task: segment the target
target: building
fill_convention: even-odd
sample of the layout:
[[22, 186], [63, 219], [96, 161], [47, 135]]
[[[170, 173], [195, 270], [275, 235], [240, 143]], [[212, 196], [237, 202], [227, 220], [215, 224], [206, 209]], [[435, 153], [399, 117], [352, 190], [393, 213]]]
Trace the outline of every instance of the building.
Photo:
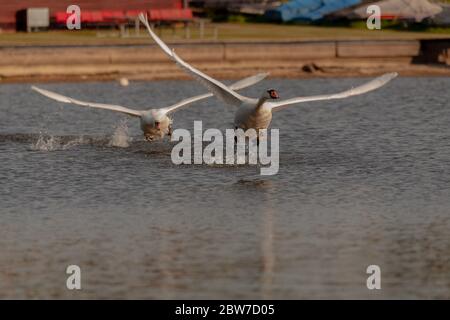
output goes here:
[[283, 0], [191, 0], [190, 5], [201, 10], [218, 11], [223, 11], [229, 13], [235, 13], [253, 15], [263, 15], [266, 10], [274, 8], [280, 5], [288, 0], [281, 1]]
[[16, 0], [12, 1], [4, 0], [0, 0], [0, 29], [15, 30], [17, 25], [17, 21], [16, 19], [18, 12], [28, 8], [49, 8], [50, 13], [50, 17], [54, 17], [55, 12], [65, 12], [68, 6], [75, 3], [83, 10], [112, 10], [110, 11], [119, 10], [139, 10], [162, 9], [181, 9], [186, 5], [187, 1], [185, 0], [113, 0], [78, 0], [74, 2], [73, 0]]

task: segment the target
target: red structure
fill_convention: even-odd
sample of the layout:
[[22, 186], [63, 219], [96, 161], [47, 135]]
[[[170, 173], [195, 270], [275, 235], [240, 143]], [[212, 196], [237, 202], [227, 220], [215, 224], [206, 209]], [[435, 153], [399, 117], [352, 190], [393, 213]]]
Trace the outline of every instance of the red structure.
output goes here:
[[0, 0], [0, 28], [14, 30], [16, 27], [16, 15], [18, 11], [29, 8], [50, 8], [50, 16], [54, 19], [62, 18], [61, 13], [64, 13], [69, 5], [76, 4], [81, 8], [82, 12], [86, 10], [85, 21], [95, 21], [99, 19], [106, 21], [113, 19], [122, 19], [127, 17], [127, 11], [129, 15], [139, 11], [162, 10], [173, 10], [180, 11], [183, 7], [184, 0], [92, 0], [12, 0]]
[[[136, 19], [140, 13], [146, 13], [150, 21], [171, 23], [172, 22], [186, 22], [193, 19], [193, 15], [191, 9], [155, 9], [147, 10], [129, 10], [125, 11], [115, 10], [114, 11], [110, 10], [92, 11], [84, 10], [81, 13], [81, 23], [88, 25], [103, 25], [101, 24], [109, 25], [127, 22]], [[52, 16], [52, 21], [58, 26], [64, 26], [70, 14], [63, 12], [55, 12]]]

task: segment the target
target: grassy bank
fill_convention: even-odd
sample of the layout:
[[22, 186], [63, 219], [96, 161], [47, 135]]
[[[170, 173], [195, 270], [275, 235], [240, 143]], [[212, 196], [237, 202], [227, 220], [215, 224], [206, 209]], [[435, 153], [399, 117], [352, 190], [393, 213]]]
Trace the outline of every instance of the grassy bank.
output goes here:
[[[446, 38], [450, 37], [450, 29], [432, 29], [412, 31], [390, 29], [374, 30], [368, 30], [358, 25], [351, 27], [296, 25], [284, 25], [257, 23], [215, 23], [207, 26], [204, 40], [210, 41], [214, 39], [214, 29], [217, 29], [218, 41], [258, 41], [283, 40], [287, 41], [318, 40], [368, 39], [423, 39]], [[120, 37], [118, 30], [101, 30], [55, 31], [31, 33], [0, 33], [0, 46], [17, 45], [87, 45], [102, 44], [106, 45], [123, 44], [146, 44], [150, 41], [144, 30], [141, 30], [139, 38], [134, 36], [134, 30], [130, 29], [130, 37]], [[159, 30], [160, 35], [168, 42], [179, 42], [186, 41], [185, 30], [181, 27], [173, 29], [165, 28]], [[191, 41], [198, 41], [200, 37], [198, 28], [191, 27]]]

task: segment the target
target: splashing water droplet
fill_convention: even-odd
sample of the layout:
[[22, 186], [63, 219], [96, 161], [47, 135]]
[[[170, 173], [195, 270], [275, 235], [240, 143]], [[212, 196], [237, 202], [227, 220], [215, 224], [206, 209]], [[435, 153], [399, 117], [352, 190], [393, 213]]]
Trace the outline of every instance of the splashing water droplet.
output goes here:
[[122, 119], [116, 127], [114, 132], [111, 138], [109, 145], [115, 147], [119, 147], [124, 148], [129, 147], [129, 143], [130, 143], [132, 139], [129, 135], [129, 131], [127, 121], [126, 119]]
[[65, 144], [62, 144], [61, 147], [62, 150], [66, 150], [72, 147], [84, 144], [84, 138], [85, 137], [81, 136], [80, 137], [74, 140], [69, 141]]
[[83, 136], [66, 142], [63, 141], [63, 137], [60, 137], [41, 132], [40, 131], [39, 136], [37, 141], [31, 145], [31, 150], [36, 151], [49, 151], [66, 150], [72, 147], [80, 145], [85, 143]]
[[59, 144], [57, 140], [54, 136], [45, 134], [45, 133], [40, 132], [38, 140], [33, 144], [31, 145], [31, 149], [37, 151], [52, 151], [56, 149]]

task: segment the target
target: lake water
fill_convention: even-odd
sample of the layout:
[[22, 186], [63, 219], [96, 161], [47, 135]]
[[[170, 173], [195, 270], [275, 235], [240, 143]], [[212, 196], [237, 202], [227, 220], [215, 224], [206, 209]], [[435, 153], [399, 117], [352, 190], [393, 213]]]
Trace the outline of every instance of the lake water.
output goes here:
[[[173, 142], [146, 143], [140, 133], [138, 121], [112, 112], [85, 108], [54, 102], [31, 91], [30, 84], [4, 84], [0, 88], [0, 298], [254, 298], [294, 299], [307, 298], [450, 298], [450, 78], [398, 78], [377, 92], [340, 101], [309, 103], [276, 113], [271, 127], [280, 129], [280, 171], [274, 176], [259, 176], [259, 166], [173, 165], [170, 156]], [[130, 87], [121, 87], [116, 83], [39, 84], [39, 86], [84, 100], [118, 104], [142, 109], [166, 106], [188, 96], [203, 93], [202, 87], [191, 81], [131, 82]], [[277, 87], [282, 98], [332, 92], [360, 84], [365, 79], [330, 79], [290, 80], [270, 79], [242, 92], [257, 97], [265, 87]], [[193, 120], [203, 120], [203, 128], [231, 128], [234, 110], [212, 98], [175, 114], [174, 128], [193, 128]], [[82, 276], [82, 291], [68, 291], [66, 287], [67, 265], [80, 265]], [[377, 264], [381, 269], [381, 290], [368, 290], [366, 267]]]

